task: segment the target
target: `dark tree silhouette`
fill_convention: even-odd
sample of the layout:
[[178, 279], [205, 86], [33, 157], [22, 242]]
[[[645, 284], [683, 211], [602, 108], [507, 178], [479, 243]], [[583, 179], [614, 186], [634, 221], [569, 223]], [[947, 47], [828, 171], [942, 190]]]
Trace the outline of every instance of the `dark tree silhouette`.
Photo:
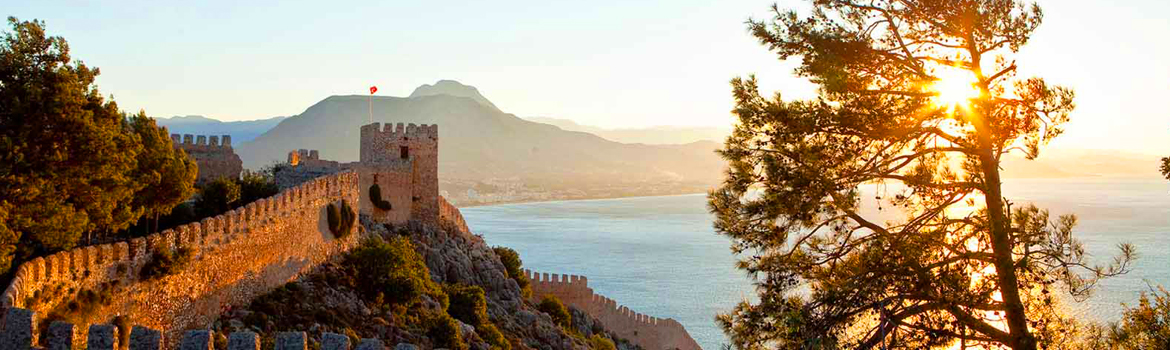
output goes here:
[[[1015, 55], [1042, 21], [1041, 8], [1005, 0], [812, 0], [807, 15], [774, 7], [772, 21], [748, 21], [750, 32], [781, 59], [800, 59], [796, 73], [820, 86], [816, 100], [784, 102], [779, 94], [768, 99], [760, 95], [755, 77], [732, 80], [738, 125], [720, 152], [731, 164], [723, 186], [709, 193], [709, 207], [716, 216], [715, 229], [733, 239], [732, 250], [742, 258], [738, 266], [756, 279], [759, 302], [742, 302], [734, 311], [717, 318], [737, 348], [925, 348], [957, 344], [1033, 349], [1069, 339], [1075, 329], [1058, 308], [1051, 287], [1060, 286], [1074, 297], [1087, 297], [1098, 279], [1125, 272], [1134, 254], [1131, 245], [1121, 245], [1121, 255], [1105, 266], [1089, 265], [1080, 242], [1071, 235], [1076, 219], [1067, 215], [1051, 221], [1048, 212], [1035, 207], [1014, 208], [1001, 191], [1000, 158], [1017, 151], [1034, 160], [1043, 145], [1060, 134], [1074, 106], [1072, 90], [1049, 85], [1041, 78], [1017, 78]], [[885, 222], [860, 210], [869, 203], [901, 216]], [[861, 185], [873, 185], [878, 193], [862, 195]]]
[[1166, 157], [1162, 158], [1162, 164], [1160, 168], [1160, 170], [1164, 177], [1166, 177], [1169, 181], [1170, 179], [1170, 157]]

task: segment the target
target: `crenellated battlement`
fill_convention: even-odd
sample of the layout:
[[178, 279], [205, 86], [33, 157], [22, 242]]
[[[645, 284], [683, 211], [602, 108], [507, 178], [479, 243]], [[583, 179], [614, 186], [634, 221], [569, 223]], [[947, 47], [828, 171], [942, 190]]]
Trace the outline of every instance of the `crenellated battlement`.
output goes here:
[[[361, 138], [358, 170], [361, 175], [363, 197], [360, 208], [362, 213], [368, 215], [376, 222], [395, 224], [404, 224], [413, 221], [428, 225], [437, 225], [444, 214], [438, 193], [438, 125], [392, 124], [371, 123], [361, 127]], [[376, 184], [382, 190], [383, 200], [390, 205], [375, 206], [368, 196], [367, 189]]]
[[230, 135], [215, 136], [184, 134], [171, 134], [172, 143], [175, 148], [182, 149], [190, 158], [194, 159], [198, 167], [199, 171], [196, 183], [200, 184], [208, 182], [220, 177], [238, 178], [243, 169], [242, 161], [232, 148]]
[[429, 125], [425, 124], [417, 125], [413, 123], [406, 124], [402, 123], [392, 124], [388, 123], [383, 126], [381, 123], [374, 123], [361, 126], [361, 138], [382, 138], [394, 140], [416, 140], [437, 142], [438, 138], [438, 124]]
[[533, 302], [539, 301], [544, 295], [554, 295], [567, 305], [572, 306], [599, 320], [610, 330], [640, 346], [645, 349], [666, 349], [699, 350], [699, 346], [690, 336], [679, 322], [669, 318], [664, 319], [638, 313], [602, 295], [594, 293], [588, 286], [588, 280], [585, 276], [539, 273], [525, 269], [524, 274], [529, 279], [533, 292]]
[[[30, 260], [20, 265], [11, 283], [0, 297], [0, 304], [5, 308], [27, 308], [43, 314], [69, 300], [68, 296], [55, 296], [61, 291], [95, 290], [110, 281], [123, 286], [134, 286], [140, 295], [159, 301], [160, 305], [143, 305], [134, 299], [124, 299], [107, 306], [114, 313], [131, 313], [135, 319], [156, 327], [180, 329], [187, 326], [205, 324], [217, 316], [220, 305], [247, 303], [250, 298], [286, 282], [340, 252], [357, 245], [358, 234], [350, 235], [344, 239], [334, 238], [325, 222], [325, 205], [343, 201], [357, 203], [358, 174], [350, 171], [314, 179], [220, 215], [127, 241], [77, 248]], [[170, 278], [184, 287], [140, 283], [139, 271], [151, 260], [155, 251], [175, 251], [180, 248], [190, 249], [193, 259], [191, 265]], [[180, 311], [188, 316], [174, 317]]]
[[174, 145], [178, 147], [192, 147], [196, 146], [209, 147], [232, 148], [231, 135], [203, 135], [181, 134], [170, 134], [170, 136]]
[[[119, 344], [120, 337], [116, 336], [117, 327], [109, 324], [91, 324], [85, 333], [79, 332], [80, 328], [71, 323], [60, 321], [53, 321], [45, 332], [46, 338], [39, 341], [40, 345], [47, 349], [112, 350], [120, 349], [137, 350], [186, 349], [214, 349], [214, 331], [205, 329], [189, 330], [183, 333], [177, 347], [168, 347], [162, 331], [139, 325], [131, 326], [127, 344]], [[36, 313], [30, 309], [12, 308], [7, 310], [0, 326], [0, 349], [9, 350], [35, 349], [37, 332]], [[257, 350], [262, 344], [258, 334], [248, 331], [229, 333], [227, 337], [227, 350]], [[306, 332], [279, 332], [274, 339], [276, 349], [287, 350], [305, 350], [310, 348]], [[350, 340], [347, 335], [328, 332], [322, 332], [320, 343], [320, 350], [350, 350]], [[354, 345], [354, 350], [381, 350], [385, 348], [382, 341], [374, 338], [364, 338], [359, 343]], [[79, 334], [86, 339], [74, 338]], [[79, 348], [74, 344], [85, 344]]]

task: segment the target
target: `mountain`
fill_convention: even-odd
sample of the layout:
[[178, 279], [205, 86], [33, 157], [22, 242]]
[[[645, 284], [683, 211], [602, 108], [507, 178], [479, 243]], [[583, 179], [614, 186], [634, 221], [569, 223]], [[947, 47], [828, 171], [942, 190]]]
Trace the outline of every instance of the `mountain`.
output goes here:
[[[650, 194], [630, 189], [654, 187], [660, 189], [663, 183], [701, 184], [686, 190], [693, 194], [716, 185], [726, 164], [712, 151], [719, 146], [709, 140], [676, 145], [626, 144], [612, 141], [584, 132], [567, 131], [555, 126], [525, 120], [499, 110], [471, 87], [451, 81], [441, 81], [434, 85], [424, 85], [408, 98], [375, 96], [372, 101], [375, 122], [394, 123], [439, 124], [439, 162], [440, 180], [452, 191], [481, 190], [484, 183], [499, 185], [493, 191], [504, 193], [523, 191], [532, 186], [567, 189], [610, 188], [604, 192], [584, 196], [605, 196]], [[242, 143], [236, 150], [249, 169], [286, 160], [287, 152], [294, 149], [317, 149], [322, 159], [346, 162], [358, 160], [360, 126], [369, 123], [367, 96], [330, 96], [311, 106], [302, 113], [288, 118], [250, 142]], [[470, 180], [471, 186], [454, 188], [451, 184]]]
[[1158, 171], [1158, 156], [1115, 150], [1069, 149], [1056, 148], [1042, 151], [1038, 159], [1030, 161], [1017, 154], [1006, 155], [1001, 163], [1005, 178], [1048, 178], [1071, 177], [1110, 177], [1155, 178], [1161, 177]]
[[626, 143], [663, 144], [682, 144], [705, 140], [706, 141], [723, 142], [731, 132], [731, 128], [704, 127], [658, 126], [646, 128], [627, 128], [611, 129], [579, 124], [571, 120], [545, 117], [533, 117], [525, 119], [532, 121], [556, 126], [568, 131], [578, 131], [591, 133], [609, 140]]
[[196, 115], [176, 116], [169, 118], [155, 118], [157, 125], [167, 127], [170, 133], [202, 135], [231, 135], [234, 147], [251, 140], [267, 131], [287, 117], [277, 117], [266, 119], [243, 121], [227, 122]]
[[475, 87], [462, 84], [453, 80], [439, 80], [435, 85], [425, 84], [415, 89], [409, 97], [411, 98], [440, 95], [445, 95], [470, 98], [491, 109], [497, 111], [501, 111], [495, 105], [483, 96], [480, 93]]

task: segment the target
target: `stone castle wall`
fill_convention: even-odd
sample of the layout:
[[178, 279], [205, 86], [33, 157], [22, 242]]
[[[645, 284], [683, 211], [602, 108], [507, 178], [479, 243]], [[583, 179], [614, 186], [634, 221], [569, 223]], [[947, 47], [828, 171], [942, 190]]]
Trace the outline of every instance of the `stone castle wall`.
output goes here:
[[338, 161], [321, 160], [319, 156], [319, 150], [314, 150], [300, 149], [298, 150], [290, 151], [288, 157], [288, 162], [291, 166], [299, 168], [320, 169], [341, 169], [341, 165]]
[[[90, 325], [85, 333], [87, 336], [83, 346], [75, 346], [73, 335], [80, 330], [71, 323], [56, 321], [48, 325], [47, 339], [41, 340], [47, 350], [83, 349], [88, 350], [114, 350], [118, 349], [139, 350], [159, 350], [167, 348], [188, 349], [214, 349], [215, 331], [201, 329], [184, 332], [178, 347], [168, 347], [161, 331], [138, 325], [132, 326], [126, 344], [119, 344], [120, 339], [116, 335], [116, 326], [107, 324], [98, 324]], [[13, 308], [8, 310], [0, 321], [0, 349], [9, 350], [19, 350], [34, 349], [34, 334], [38, 333], [36, 327], [36, 314], [32, 310]], [[281, 332], [275, 335], [274, 344], [275, 348], [281, 350], [306, 350], [311, 348], [305, 332]], [[252, 331], [232, 332], [227, 337], [227, 350], [258, 350], [261, 346], [260, 336]], [[350, 338], [342, 334], [324, 332], [321, 337], [320, 350], [350, 350]], [[385, 346], [381, 340], [366, 338], [354, 345], [353, 350], [384, 350]]]
[[173, 146], [182, 149], [190, 157], [195, 160], [199, 170], [196, 183], [201, 184], [214, 180], [220, 177], [227, 177], [233, 179], [238, 178], [243, 169], [242, 161], [232, 148], [230, 135], [214, 136], [183, 134], [171, 134]]
[[572, 306], [599, 320], [608, 329], [647, 350], [679, 349], [684, 350], [702, 350], [680, 323], [670, 318], [665, 319], [648, 316], [633, 311], [604, 296], [595, 293], [588, 286], [587, 278], [583, 276], [536, 273], [526, 269], [524, 273], [531, 282], [534, 301], [538, 301], [545, 295], [554, 295], [567, 305]]
[[[417, 221], [423, 224], [435, 225], [439, 223], [440, 211], [438, 183], [438, 125], [388, 124], [372, 123], [361, 127], [359, 164], [355, 165], [360, 175], [363, 199], [360, 206], [362, 213], [371, 215], [376, 221], [403, 225], [409, 221]], [[391, 201], [392, 209], [388, 211], [377, 209], [368, 198], [368, 187], [375, 183], [375, 175], [385, 200]], [[410, 191], [400, 193], [404, 188]]]
[[317, 150], [298, 149], [289, 152], [286, 166], [278, 168], [274, 176], [274, 180], [280, 188], [290, 188], [302, 183], [319, 177], [331, 175], [349, 169], [348, 164], [343, 164], [335, 161], [321, 160]]
[[[357, 173], [346, 172], [313, 180], [221, 215], [130, 241], [78, 248], [31, 260], [18, 267], [15, 277], [0, 299], [5, 308], [19, 307], [32, 310], [42, 315], [71, 300], [82, 290], [114, 285], [110, 303], [103, 305], [82, 323], [105, 323], [114, 315], [129, 315], [134, 322], [158, 329], [166, 329], [168, 339], [176, 339], [180, 330], [207, 326], [227, 307], [249, 303], [252, 298], [290, 281], [336, 255], [357, 245], [358, 233], [338, 240], [328, 229], [326, 205], [343, 201], [357, 203]], [[152, 280], [140, 280], [140, 270], [152, 257], [152, 252], [163, 250], [177, 251], [179, 247], [191, 249], [193, 258], [189, 264], [173, 274]], [[84, 334], [77, 334], [78, 339], [84, 339]]]

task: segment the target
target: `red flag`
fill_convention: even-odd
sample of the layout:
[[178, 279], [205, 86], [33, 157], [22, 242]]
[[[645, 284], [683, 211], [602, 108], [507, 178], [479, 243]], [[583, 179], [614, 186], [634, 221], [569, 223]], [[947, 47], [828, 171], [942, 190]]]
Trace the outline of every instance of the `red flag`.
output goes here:
[[372, 86], [369, 88], [370, 94], [374, 94], [377, 90], [377, 88], [376, 86]]

